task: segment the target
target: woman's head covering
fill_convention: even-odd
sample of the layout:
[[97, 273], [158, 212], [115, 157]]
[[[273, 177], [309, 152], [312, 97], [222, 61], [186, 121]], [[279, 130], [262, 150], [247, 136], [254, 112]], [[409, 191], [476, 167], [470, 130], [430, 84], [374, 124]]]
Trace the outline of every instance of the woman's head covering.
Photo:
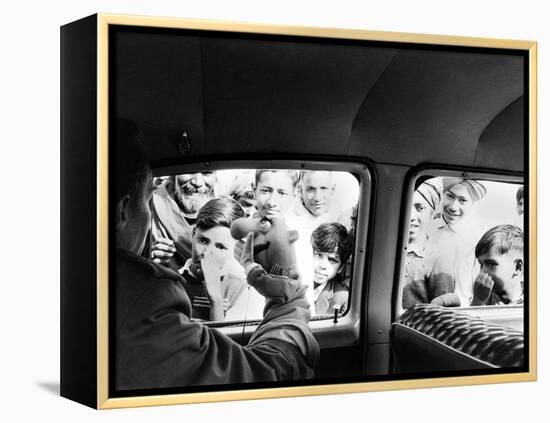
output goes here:
[[444, 177], [443, 180], [443, 191], [447, 191], [451, 189], [456, 185], [460, 184], [466, 188], [473, 202], [476, 202], [484, 198], [486, 194], [486, 189], [484, 185], [477, 180], [460, 178], [452, 177]]
[[441, 200], [442, 186], [439, 178], [431, 178], [420, 184], [416, 190], [426, 201], [431, 208], [435, 211], [438, 210], [440, 201]]

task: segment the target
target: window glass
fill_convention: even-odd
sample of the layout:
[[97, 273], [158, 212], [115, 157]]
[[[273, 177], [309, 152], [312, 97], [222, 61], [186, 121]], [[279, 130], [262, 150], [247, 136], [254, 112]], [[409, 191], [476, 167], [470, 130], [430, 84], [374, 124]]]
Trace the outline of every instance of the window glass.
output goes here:
[[355, 241], [355, 226], [360, 189], [359, 180], [349, 172], [323, 169], [305, 170], [265, 169], [223, 169], [180, 174], [159, 175], [155, 177], [156, 192], [153, 197], [149, 258], [180, 273], [192, 304], [192, 317], [204, 321], [240, 322], [261, 320], [266, 299], [247, 283], [246, 275], [252, 268], [234, 256], [235, 245], [241, 242], [249, 231], [254, 232], [254, 261], [271, 274], [298, 279], [307, 286], [306, 297], [310, 303], [313, 319], [333, 318], [336, 312], [343, 315], [349, 307], [350, 301], [352, 258]]
[[412, 197], [407, 230], [404, 269], [401, 280], [400, 303], [401, 309], [407, 309], [418, 303], [433, 303], [448, 307], [523, 305], [525, 262], [523, 252], [524, 241], [523, 226], [523, 185], [519, 183], [466, 178], [450, 176], [432, 178], [421, 177], [417, 179]]

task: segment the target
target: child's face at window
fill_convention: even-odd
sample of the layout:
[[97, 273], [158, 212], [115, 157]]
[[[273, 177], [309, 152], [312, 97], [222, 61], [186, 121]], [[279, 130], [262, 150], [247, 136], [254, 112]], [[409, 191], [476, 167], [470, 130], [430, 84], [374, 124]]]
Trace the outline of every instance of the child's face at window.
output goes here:
[[524, 198], [520, 198], [517, 202], [517, 211], [518, 215], [523, 215], [524, 211]]
[[342, 264], [339, 255], [335, 252], [321, 252], [314, 249], [313, 252], [313, 278], [315, 283], [322, 284], [334, 278], [340, 269]]
[[478, 261], [481, 267], [480, 271], [491, 276], [494, 283], [493, 290], [500, 296], [505, 296], [509, 298], [513, 294], [518, 291], [523, 280], [523, 255], [517, 251], [511, 250], [505, 254], [498, 254], [492, 247], [489, 252], [479, 256]]
[[411, 215], [409, 227], [409, 243], [425, 236], [428, 224], [433, 218], [434, 210], [430, 207], [428, 203], [420, 193], [414, 191], [413, 198], [413, 206], [411, 211]]
[[293, 203], [295, 191], [291, 177], [287, 172], [264, 172], [260, 177], [256, 189], [256, 204], [259, 214], [263, 217], [272, 218], [286, 215], [290, 209]]
[[300, 184], [300, 188], [302, 199], [306, 208], [312, 215], [316, 217], [328, 212], [334, 188], [330, 172], [320, 171], [312, 171], [305, 174]]
[[192, 241], [192, 260], [195, 265], [200, 265], [200, 262], [203, 257], [205, 252], [209, 249], [213, 251], [215, 259], [220, 269], [233, 254], [233, 249], [236, 241], [231, 236], [229, 228], [222, 226], [217, 226], [207, 230], [195, 229]]
[[473, 204], [472, 199], [466, 187], [461, 184], [457, 184], [443, 193], [442, 204], [442, 210], [445, 221], [450, 224], [455, 224], [462, 220], [468, 213]]

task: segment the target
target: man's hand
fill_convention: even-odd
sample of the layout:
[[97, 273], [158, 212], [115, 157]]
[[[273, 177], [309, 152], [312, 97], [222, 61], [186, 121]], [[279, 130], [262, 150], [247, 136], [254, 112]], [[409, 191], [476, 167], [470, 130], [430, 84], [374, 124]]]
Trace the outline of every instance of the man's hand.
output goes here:
[[476, 278], [474, 284], [473, 290], [474, 296], [471, 305], [474, 306], [485, 305], [490, 296], [493, 289], [494, 283], [490, 275], [486, 273], [480, 272]]
[[234, 256], [245, 270], [248, 266], [254, 263], [253, 255], [254, 237], [253, 232], [250, 232], [245, 239], [245, 241], [239, 241], [235, 244], [234, 251]]
[[152, 261], [159, 264], [167, 265], [172, 257], [173, 257], [176, 250], [174, 242], [169, 239], [160, 237], [155, 240], [152, 246], [151, 257]]

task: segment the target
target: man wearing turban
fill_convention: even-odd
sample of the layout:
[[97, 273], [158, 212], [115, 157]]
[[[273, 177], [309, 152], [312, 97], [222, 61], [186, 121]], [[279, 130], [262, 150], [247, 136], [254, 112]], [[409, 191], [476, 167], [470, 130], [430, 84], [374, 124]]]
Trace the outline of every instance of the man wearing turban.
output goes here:
[[451, 277], [454, 292], [460, 301], [460, 305], [465, 306], [469, 305], [473, 296], [473, 274], [476, 261], [474, 253], [474, 249], [477, 239], [472, 239], [472, 231], [467, 228], [471, 213], [475, 209], [474, 205], [483, 199], [486, 194], [486, 188], [480, 181], [456, 177], [445, 177], [440, 179], [443, 187], [441, 201], [441, 219], [437, 230], [433, 235], [433, 240], [435, 257], [433, 271], [445, 278]]
[[464, 221], [464, 219], [469, 213], [474, 204], [484, 198], [486, 193], [486, 189], [484, 185], [478, 181], [470, 179], [451, 177], [445, 177], [442, 181], [443, 186], [442, 207], [442, 217], [448, 228], [456, 231], [456, 226]]

